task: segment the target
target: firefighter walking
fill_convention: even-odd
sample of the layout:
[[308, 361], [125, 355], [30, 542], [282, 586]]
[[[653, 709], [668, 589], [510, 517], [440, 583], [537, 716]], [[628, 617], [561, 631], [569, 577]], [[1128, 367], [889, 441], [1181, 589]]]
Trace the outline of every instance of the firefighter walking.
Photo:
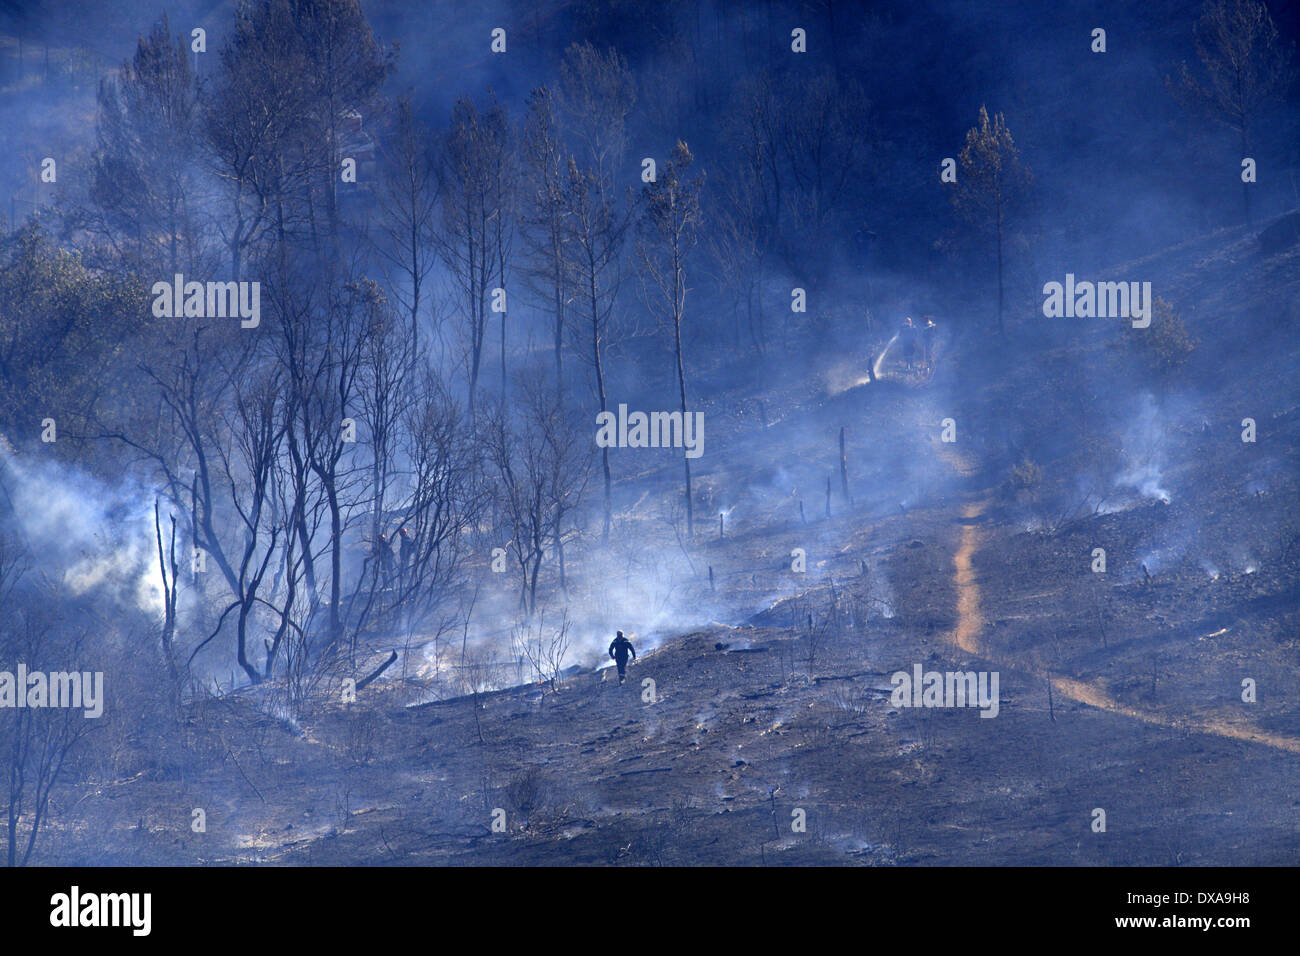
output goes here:
[[615, 660], [618, 672], [619, 684], [624, 684], [626, 679], [626, 668], [630, 654], [632, 660], [636, 660], [636, 653], [630, 641], [624, 635], [620, 629], [615, 638], [610, 644], [608, 652], [610, 657]]

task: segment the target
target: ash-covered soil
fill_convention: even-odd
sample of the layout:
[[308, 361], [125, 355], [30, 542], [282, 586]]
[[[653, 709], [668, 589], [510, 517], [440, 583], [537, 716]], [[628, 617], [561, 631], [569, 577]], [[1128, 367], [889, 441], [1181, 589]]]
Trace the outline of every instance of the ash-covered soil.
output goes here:
[[[1245, 238], [1214, 236], [1144, 264], [1200, 302], [1193, 373], [1217, 384], [1193, 406], [1180, 400], [1177, 378], [1134, 398], [1135, 425], [1099, 451], [1072, 426], [1033, 488], [1015, 488], [989, 449], [997, 415], [1050, 427], [1053, 411], [1028, 384], [1053, 370], [1054, 354], [974, 384], [951, 351], [926, 383], [895, 368], [885, 381], [838, 389], [792, 380], [757, 383], [709, 407], [712, 445], [697, 474], [705, 514], [728, 508], [724, 536], [705, 520], [690, 551], [696, 575], [682, 587], [702, 624], [641, 635], [627, 686], [585, 664], [559, 681], [428, 701], [440, 691], [415, 670], [371, 684], [353, 704], [321, 702], [291, 715], [261, 690], [196, 702], [162, 741], [121, 740], [123, 774], [89, 793], [57, 797], [44, 862], [362, 864], [1152, 864], [1294, 864], [1300, 857], [1300, 533], [1286, 516], [1297, 501], [1295, 347], [1267, 330], [1296, 321], [1297, 251], [1259, 260]], [[898, 709], [890, 699], [892, 673], [930, 670], [999, 672], [999, 714], [988, 720], [975, 708]], [[1094, 372], [1114, 360], [1115, 336], [1091, 327], [1056, 357]], [[618, 531], [678, 550], [636, 497], [621, 502]], [[1257, 348], [1215, 332], [1232, 309], [1258, 325]], [[839, 491], [837, 424], [847, 426], [850, 483], [852, 502]], [[579, 597], [600, 591], [574, 556], [570, 587]], [[1071, 502], [1093, 463], [1105, 493]], [[680, 463], [668, 460], [649, 467], [670, 488]], [[1258, 442], [1240, 441], [1243, 417], [1258, 422]], [[941, 441], [942, 419], [957, 420], [957, 442]], [[636, 607], [608, 627], [636, 631]], [[806, 551], [806, 571], [791, 570], [793, 550]], [[1106, 571], [1094, 572], [1095, 548], [1106, 550]], [[204, 810], [206, 832], [193, 831], [194, 809]], [[1112, 478], [1127, 468], [1140, 472], [1130, 485]], [[834, 475], [828, 518], [823, 483]], [[1106, 387], [1102, 372], [1081, 389]]]

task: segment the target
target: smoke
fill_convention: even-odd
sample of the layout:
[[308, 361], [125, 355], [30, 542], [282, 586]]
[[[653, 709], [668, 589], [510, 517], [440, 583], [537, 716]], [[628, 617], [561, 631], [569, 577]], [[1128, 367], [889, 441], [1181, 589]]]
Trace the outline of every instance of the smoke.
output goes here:
[[32, 453], [20, 456], [6, 442], [0, 441], [0, 487], [5, 499], [0, 502], [26, 551], [31, 565], [62, 584], [73, 597], [91, 596], [103, 604], [160, 616], [164, 611], [154, 535], [150, 493], [129, 481], [112, 486], [78, 469]]
[[1159, 409], [1152, 394], [1145, 391], [1140, 397], [1137, 415], [1124, 434], [1123, 443], [1123, 468], [1115, 480], [1116, 487], [1131, 489], [1143, 497], [1170, 504], [1172, 494], [1164, 487], [1167, 452], [1167, 441]]

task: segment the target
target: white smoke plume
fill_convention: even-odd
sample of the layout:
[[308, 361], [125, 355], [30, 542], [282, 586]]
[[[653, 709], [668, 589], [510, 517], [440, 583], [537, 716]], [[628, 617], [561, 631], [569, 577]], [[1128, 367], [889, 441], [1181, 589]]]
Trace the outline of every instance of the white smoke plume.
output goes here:
[[150, 495], [130, 482], [112, 486], [77, 469], [33, 453], [19, 454], [5, 441], [0, 441], [0, 511], [7, 512], [31, 565], [65, 587], [72, 596], [99, 595], [106, 601], [159, 616], [163, 612]]
[[1145, 392], [1140, 399], [1138, 414], [1124, 435], [1123, 448], [1124, 464], [1115, 481], [1116, 487], [1131, 489], [1143, 497], [1160, 501], [1168, 505], [1172, 497], [1165, 485], [1164, 474], [1166, 466], [1166, 439], [1160, 411], [1151, 393]]

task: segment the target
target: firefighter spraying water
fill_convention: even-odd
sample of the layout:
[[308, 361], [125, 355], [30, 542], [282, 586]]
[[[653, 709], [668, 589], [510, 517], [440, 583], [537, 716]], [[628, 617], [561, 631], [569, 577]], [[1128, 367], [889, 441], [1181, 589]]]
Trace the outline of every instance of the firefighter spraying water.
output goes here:
[[906, 372], [919, 374], [922, 379], [926, 379], [934, 372], [936, 349], [937, 326], [932, 317], [927, 315], [919, 326], [910, 316], [905, 318], [900, 328], [890, 339], [870, 367], [867, 382], [881, 379], [888, 357], [895, 344], [899, 342], [903, 367]]

